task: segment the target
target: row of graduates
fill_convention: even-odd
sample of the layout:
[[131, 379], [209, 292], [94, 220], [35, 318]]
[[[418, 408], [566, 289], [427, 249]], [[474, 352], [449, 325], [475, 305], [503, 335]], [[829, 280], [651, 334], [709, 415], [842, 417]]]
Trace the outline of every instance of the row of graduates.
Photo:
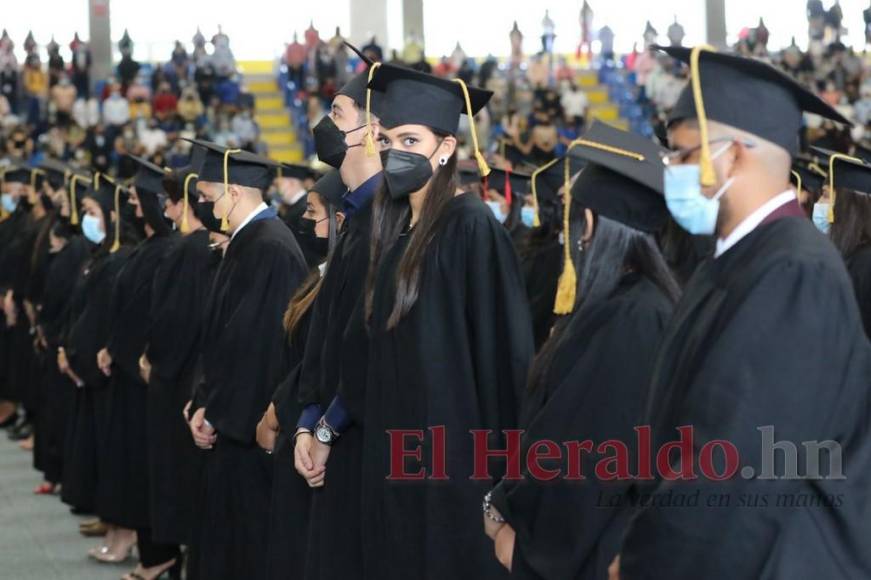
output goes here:
[[[662, 158], [674, 158], [648, 140], [597, 124], [562, 158], [529, 177], [530, 201], [537, 214], [531, 232], [517, 225], [518, 201], [503, 224], [477, 194], [464, 192], [457, 174], [456, 135], [461, 113], [475, 115], [490, 93], [385, 63], [358, 74], [336, 95], [329, 115], [313, 130], [319, 157], [337, 169], [315, 185], [293, 233], [262, 200], [275, 174], [274, 162], [200, 141], [190, 169], [169, 174], [145, 161], [128, 193], [104, 176], [70, 181], [51, 231], [49, 271], [67, 272], [57, 333], [45, 349], [51, 396], [70, 411], [62, 470], [64, 500], [118, 528], [95, 558], [123, 559], [136, 529], [143, 578], [180, 565], [179, 544], [187, 545], [190, 578], [496, 578], [511, 575], [527, 578], [603, 578], [619, 552], [619, 574], [626, 578], [687, 577], [829, 576], [833, 569], [867, 572], [867, 505], [857, 491], [867, 479], [869, 348], [844, 261], [790, 199], [715, 258], [705, 258], [679, 299], [681, 282], [704, 254], [704, 241], [682, 240], [678, 259], [668, 259], [669, 214], [690, 233], [715, 234], [715, 228], [696, 228], [669, 200]], [[505, 449], [504, 429], [525, 428], [525, 447], [540, 439], [633, 440], [633, 428], [646, 420], [655, 425], [655, 442], [670, 440], [677, 425], [693, 424], [700, 439], [728, 438], [750, 457], [758, 456], [755, 426], [774, 423], [791, 440], [849, 440], [855, 467], [846, 481], [773, 483], [765, 490], [821, 489], [854, 500], [849, 511], [820, 506], [799, 511], [625, 509], [595, 505], [599, 492], [632, 493], [632, 482], [500, 481], [506, 462], [490, 460], [488, 480], [474, 480], [472, 429], [490, 429], [489, 448]], [[805, 109], [837, 116], [777, 75], [739, 58], [704, 54], [703, 63], [758, 100], [779, 89], [781, 125], [763, 132], [713, 88], [703, 87], [712, 130], [744, 131], [794, 154], [784, 135]], [[449, 436], [443, 466], [451, 481], [387, 481], [392, 465], [389, 429], [423, 430], [442, 425]], [[480, 173], [507, 198], [525, 199], [521, 175], [491, 172], [476, 150]], [[705, 156], [707, 141], [693, 128], [679, 144], [683, 164]], [[794, 360], [796, 346], [829, 345], [828, 361]], [[432, 442], [424, 439], [419, 462], [409, 462], [407, 471], [432, 473]], [[768, 482], [731, 480], [717, 492], [756, 491]], [[697, 118], [696, 102], [689, 92], [674, 122]], [[144, 240], [132, 245], [135, 220], [121, 207], [124, 198], [143, 224]], [[10, 227], [3, 257], [23, 237]], [[174, 219], [182, 237], [167, 229], [162, 212]], [[81, 213], [86, 244], [72, 226]], [[838, 528], [839, 552], [825, 549]], [[755, 148], [731, 142], [749, 160]], [[70, 224], [63, 219], [63, 200], [69, 198]], [[77, 260], [57, 260], [78, 246]], [[674, 484], [657, 480], [650, 486], [661, 491]], [[44, 288], [62, 288], [50, 275]]]

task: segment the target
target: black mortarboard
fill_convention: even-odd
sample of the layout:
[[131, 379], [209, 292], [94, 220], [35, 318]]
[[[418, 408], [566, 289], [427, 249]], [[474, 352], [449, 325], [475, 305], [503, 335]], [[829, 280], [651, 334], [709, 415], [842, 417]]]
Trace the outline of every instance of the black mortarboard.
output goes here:
[[[537, 213], [541, 210], [541, 204], [556, 205], [559, 199], [559, 191], [564, 185], [564, 177], [565, 169], [564, 165], [565, 157], [558, 157], [535, 169], [532, 173], [530, 179], [530, 190], [533, 195]], [[578, 157], [569, 157], [570, 166], [569, 171], [570, 176], [579, 173], [586, 165], [586, 161]], [[539, 221], [536, 216], [536, 226]]]
[[306, 165], [299, 164], [279, 163], [277, 170], [277, 178], [295, 178], [300, 180], [311, 179], [317, 179], [320, 175], [317, 171]]
[[163, 178], [168, 172], [146, 159], [132, 155], [128, 156], [137, 163], [137, 171], [134, 177], [133, 184], [137, 192], [144, 191], [156, 194], [164, 192], [162, 182]]
[[[233, 149], [210, 142], [197, 139], [189, 139], [196, 146], [204, 149], [204, 155], [198, 166], [194, 166], [199, 181], [232, 184], [259, 189], [264, 192], [269, 188], [275, 176], [278, 163], [267, 158], [239, 149]], [[225, 163], [227, 173], [225, 174]]]
[[68, 165], [58, 160], [48, 158], [44, 158], [37, 166], [46, 173], [46, 177], [53, 189], [58, 189], [65, 186], [72, 172]]
[[572, 188], [572, 196], [584, 206], [603, 216], [645, 232], [657, 232], [667, 222], [668, 211], [663, 198], [664, 166], [661, 158], [667, 151], [641, 135], [624, 131], [597, 121], [582, 137], [570, 145], [570, 156], [580, 157], [588, 161], [588, 165], [580, 174]]
[[29, 168], [24, 165], [11, 164], [4, 173], [4, 181], [8, 183], [16, 183], [29, 184], [30, 182], [31, 174]]
[[488, 189], [494, 189], [504, 196], [509, 204], [513, 203], [514, 199], [525, 195], [531, 191], [531, 175], [512, 171], [493, 168], [486, 178]]
[[405, 124], [420, 124], [448, 134], [457, 134], [460, 114], [475, 114], [486, 105], [493, 93], [489, 91], [473, 87], [467, 87], [469, 104], [467, 108], [464, 85], [454, 80], [446, 79], [397, 65], [383, 64], [376, 70], [369, 86], [374, 90], [385, 93], [380, 118], [382, 126], [390, 128]]
[[314, 185], [311, 189], [325, 199], [331, 205], [336, 208], [341, 208], [344, 195], [348, 192], [348, 187], [343, 183], [339, 170], [332, 170], [321, 177]]
[[[813, 113], [849, 126], [850, 122], [834, 109], [791, 77], [763, 61], [696, 47], [692, 49], [683, 47], [659, 47], [660, 50], [679, 60], [690, 64], [692, 78], [680, 95], [669, 116], [669, 122], [698, 118], [705, 139], [708, 119], [746, 131], [778, 145], [793, 155], [799, 151], [799, 131], [803, 123], [802, 112]], [[715, 179], [710, 162], [709, 146], [703, 142], [702, 161], [702, 185], [711, 185]]]
[[813, 159], [796, 158], [793, 163], [791, 172], [792, 182], [799, 187], [816, 195], [820, 194], [823, 186], [827, 177], [826, 171], [817, 165]]
[[469, 163], [462, 162], [458, 164], [458, 172], [460, 184], [465, 185], [476, 183], [480, 183], [480, 175], [476, 165]]
[[[348, 42], [344, 42], [344, 45], [358, 55], [367, 65], [366, 69], [353, 76], [336, 94], [344, 95], [352, 99], [359, 108], [366, 108], [366, 96], [369, 79], [370, 68], [374, 64], [372, 60], [365, 55], [358, 49]], [[378, 111], [377, 107], [373, 106], [374, 111]]]
[[859, 158], [817, 147], [811, 147], [812, 152], [821, 156], [826, 160], [828, 168], [828, 184], [832, 201], [829, 208], [828, 221], [832, 224], [836, 218], [834, 211], [837, 188], [844, 188], [864, 193], [871, 193], [871, 165]]

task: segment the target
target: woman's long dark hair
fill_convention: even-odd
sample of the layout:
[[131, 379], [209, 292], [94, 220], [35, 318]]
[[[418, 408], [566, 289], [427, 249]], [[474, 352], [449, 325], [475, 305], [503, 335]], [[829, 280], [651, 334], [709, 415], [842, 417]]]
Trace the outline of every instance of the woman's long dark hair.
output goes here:
[[844, 258], [848, 258], [860, 247], [866, 244], [871, 244], [871, 196], [867, 193], [838, 187], [834, 203], [834, 214], [836, 218], [831, 229], [831, 239]]
[[[418, 221], [410, 233], [410, 241], [400, 261], [396, 277], [396, 293], [393, 309], [387, 321], [387, 329], [392, 329], [413, 307], [419, 295], [422, 263], [426, 250], [436, 233], [441, 217], [448, 202], [455, 196], [458, 180], [456, 170], [456, 150], [444, 166], [439, 166], [430, 180]], [[397, 241], [409, 222], [411, 211], [408, 199], [393, 200], [383, 184], [373, 201], [369, 267], [366, 283], [365, 308], [367, 322], [372, 318], [376, 273], [384, 258]], [[444, 139], [448, 134], [432, 130], [437, 137]]]
[[563, 317], [557, 322], [551, 335], [542, 347], [535, 360], [530, 375], [530, 388], [536, 388], [544, 384], [549, 367], [571, 321], [586, 314], [611, 297], [625, 274], [630, 271], [643, 275], [657, 285], [672, 302], [676, 303], [680, 296], [680, 288], [662, 254], [653, 235], [638, 230], [611, 219], [594, 214], [594, 235], [587, 249], [580, 251], [579, 241], [586, 230], [585, 208], [572, 200], [570, 230], [573, 234], [569, 243], [578, 276], [577, 298], [572, 314]]
[[[292, 343], [295, 329], [313, 304], [321, 288], [323, 277], [317, 269], [313, 269], [291, 298], [285, 313], [283, 321], [288, 340]], [[338, 236], [337, 217], [336, 219], [337, 209], [334, 205], [330, 204], [321, 196], [320, 198], [326, 208], [328, 216], [328, 252], [326, 264], [329, 265]]]

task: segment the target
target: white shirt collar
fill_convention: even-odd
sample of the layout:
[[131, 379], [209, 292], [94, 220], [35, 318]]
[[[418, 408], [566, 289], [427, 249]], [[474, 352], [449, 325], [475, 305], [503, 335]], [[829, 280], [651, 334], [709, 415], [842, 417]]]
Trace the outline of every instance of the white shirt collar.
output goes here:
[[240, 231], [254, 219], [254, 217], [264, 210], [269, 209], [265, 202], [261, 202], [242, 222], [234, 231], [231, 236], [231, 242]]
[[758, 208], [741, 222], [735, 228], [725, 239], [718, 239], [716, 243], [716, 249], [713, 257], [718, 258], [758, 227], [769, 215], [782, 206], [791, 201], [796, 199], [796, 194], [794, 190], [789, 189], [774, 197]]

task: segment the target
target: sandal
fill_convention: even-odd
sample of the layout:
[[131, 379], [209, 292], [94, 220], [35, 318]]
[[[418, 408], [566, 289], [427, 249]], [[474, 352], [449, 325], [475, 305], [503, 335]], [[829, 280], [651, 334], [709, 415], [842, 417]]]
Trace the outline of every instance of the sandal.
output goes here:
[[[151, 579], [156, 580], [164, 578], [168, 578], [171, 580], [181, 580], [181, 554], [176, 558], [152, 568], [161, 570]], [[120, 580], [150, 580], [144, 575], [145, 570], [141, 563], [137, 567], [137, 568], [123, 576]], [[166, 568], [159, 569], [164, 566]], [[165, 564], [171, 564], [168, 566]]]

